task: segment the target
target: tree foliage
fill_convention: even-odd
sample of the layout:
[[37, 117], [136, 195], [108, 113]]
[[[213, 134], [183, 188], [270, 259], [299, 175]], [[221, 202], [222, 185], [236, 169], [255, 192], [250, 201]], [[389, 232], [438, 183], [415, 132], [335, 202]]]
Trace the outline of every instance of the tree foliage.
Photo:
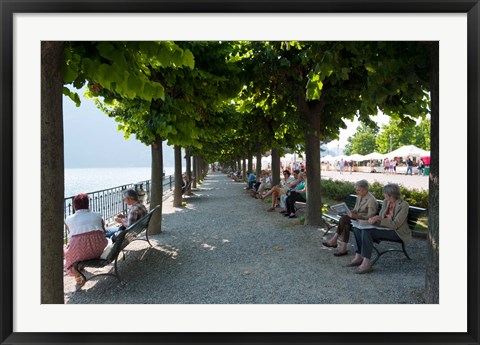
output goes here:
[[344, 152], [346, 155], [357, 154], [365, 155], [375, 151], [376, 147], [376, 136], [378, 133], [378, 129], [373, 129], [361, 123], [355, 134], [347, 139], [348, 143], [346, 144]]
[[[63, 67], [63, 78], [65, 84], [72, 84], [77, 90], [87, 84], [92, 96], [100, 95], [103, 88], [109, 91], [108, 95], [115, 95], [125, 99], [139, 99], [150, 102], [157, 99], [163, 99], [165, 91], [162, 83], [151, 79], [151, 69], [162, 67], [173, 67], [186, 66], [193, 68], [194, 61], [192, 52], [183, 50], [174, 43], [169, 41], [153, 42], [130, 41], [126, 42], [68, 42], [65, 48], [65, 61]], [[76, 93], [64, 87], [64, 94], [68, 96], [79, 106], [81, 101]], [[111, 99], [105, 97], [105, 102], [109, 103]]]
[[390, 135], [392, 136], [391, 141], [393, 150], [405, 145], [414, 145], [425, 150], [430, 150], [430, 119], [426, 118], [417, 122], [410, 122], [402, 121], [398, 119], [390, 118], [389, 124], [382, 126], [381, 130], [376, 129], [372, 129], [363, 124], [361, 124], [356, 133], [347, 139], [348, 142], [345, 147], [345, 154], [350, 155], [356, 153], [364, 155], [376, 151], [382, 153], [390, 152]]
[[398, 149], [400, 147], [406, 145], [414, 145], [425, 150], [430, 150], [430, 119], [423, 119], [418, 125], [414, 122], [403, 123], [399, 120], [394, 119], [390, 119], [389, 124], [382, 127], [382, 130], [376, 138], [376, 148], [378, 152], [383, 153], [390, 152], [390, 133], [392, 136], [392, 150]]

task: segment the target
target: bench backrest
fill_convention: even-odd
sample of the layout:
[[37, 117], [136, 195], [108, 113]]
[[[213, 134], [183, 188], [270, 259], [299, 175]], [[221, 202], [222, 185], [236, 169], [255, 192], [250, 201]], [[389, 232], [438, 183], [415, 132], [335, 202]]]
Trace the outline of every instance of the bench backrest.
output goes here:
[[[407, 221], [410, 228], [410, 229], [414, 230], [416, 226], [417, 220], [421, 217], [426, 213], [427, 209], [414, 206], [409, 206], [409, 209]], [[352, 194], [348, 196], [347, 197], [345, 201], [345, 202], [350, 209], [353, 209], [355, 205], [357, 197], [358, 196]], [[377, 200], [378, 207], [377, 211], [377, 215], [380, 211], [383, 203], [383, 200]]]
[[120, 232], [116, 239], [112, 249], [106, 259], [106, 260], [110, 262], [116, 259], [120, 252], [142, 232], [147, 229], [151, 218], [153, 214], [160, 206], [158, 205], [151, 210], [145, 215], [125, 229], [125, 230]]

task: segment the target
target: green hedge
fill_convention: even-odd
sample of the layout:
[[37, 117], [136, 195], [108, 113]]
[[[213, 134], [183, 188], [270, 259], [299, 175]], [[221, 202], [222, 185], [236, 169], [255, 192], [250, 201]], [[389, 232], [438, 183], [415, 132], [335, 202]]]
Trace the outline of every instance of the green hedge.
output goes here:
[[[341, 201], [345, 200], [348, 195], [355, 194], [355, 189], [354, 187], [355, 183], [351, 182], [337, 181], [339, 180], [321, 179], [321, 195], [336, 200]], [[402, 198], [409, 203], [409, 205], [428, 209], [428, 191], [413, 189], [408, 189], [404, 186], [400, 186]], [[370, 191], [377, 199], [382, 200], [384, 199], [382, 189], [384, 185], [377, 182], [370, 183]]]

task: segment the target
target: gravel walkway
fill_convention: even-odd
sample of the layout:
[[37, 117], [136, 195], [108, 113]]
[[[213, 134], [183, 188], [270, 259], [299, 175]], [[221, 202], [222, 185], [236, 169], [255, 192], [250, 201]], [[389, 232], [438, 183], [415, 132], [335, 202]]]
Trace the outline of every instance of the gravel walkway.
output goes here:
[[114, 277], [105, 277], [90, 281], [79, 291], [75, 291], [73, 278], [65, 276], [65, 302], [75, 304], [96, 303], [119, 304], [133, 303], [138, 304], [306, 304], [423, 303], [423, 291], [425, 282], [426, 240], [417, 237], [407, 249], [413, 260], [407, 260], [402, 253], [390, 253], [383, 256], [374, 267], [374, 272], [364, 275], [353, 275], [354, 268], [344, 267], [352, 259], [353, 254], [339, 258], [332, 256], [335, 250], [321, 246], [324, 230], [318, 227], [301, 225], [298, 219], [287, 219], [276, 212], [265, 212], [269, 205], [259, 200], [251, 198], [244, 188], [246, 184], [233, 182], [223, 173], [211, 173], [193, 197], [186, 197], [187, 207], [173, 209], [171, 197], [164, 202], [162, 233], [151, 237], [154, 247], [149, 249], [145, 241], [136, 241], [129, 245], [127, 259], [118, 265], [123, 282], [119, 284]]

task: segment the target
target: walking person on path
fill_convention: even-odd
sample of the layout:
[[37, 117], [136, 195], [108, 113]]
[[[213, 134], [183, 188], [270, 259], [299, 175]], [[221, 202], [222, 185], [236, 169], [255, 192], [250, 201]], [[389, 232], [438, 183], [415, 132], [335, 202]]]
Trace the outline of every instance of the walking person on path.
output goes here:
[[344, 169], [345, 165], [345, 160], [344, 162], [343, 158], [338, 162], [339, 170], [340, 174], [343, 174]]
[[408, 157], [407, 162], [407, 168], [406, 175], [408, 175], [410, 171], [410, 174], [412, 177], [413, 173], [413, 166], [414, 164], [412, 159], [410, 158], [412, 157]]

